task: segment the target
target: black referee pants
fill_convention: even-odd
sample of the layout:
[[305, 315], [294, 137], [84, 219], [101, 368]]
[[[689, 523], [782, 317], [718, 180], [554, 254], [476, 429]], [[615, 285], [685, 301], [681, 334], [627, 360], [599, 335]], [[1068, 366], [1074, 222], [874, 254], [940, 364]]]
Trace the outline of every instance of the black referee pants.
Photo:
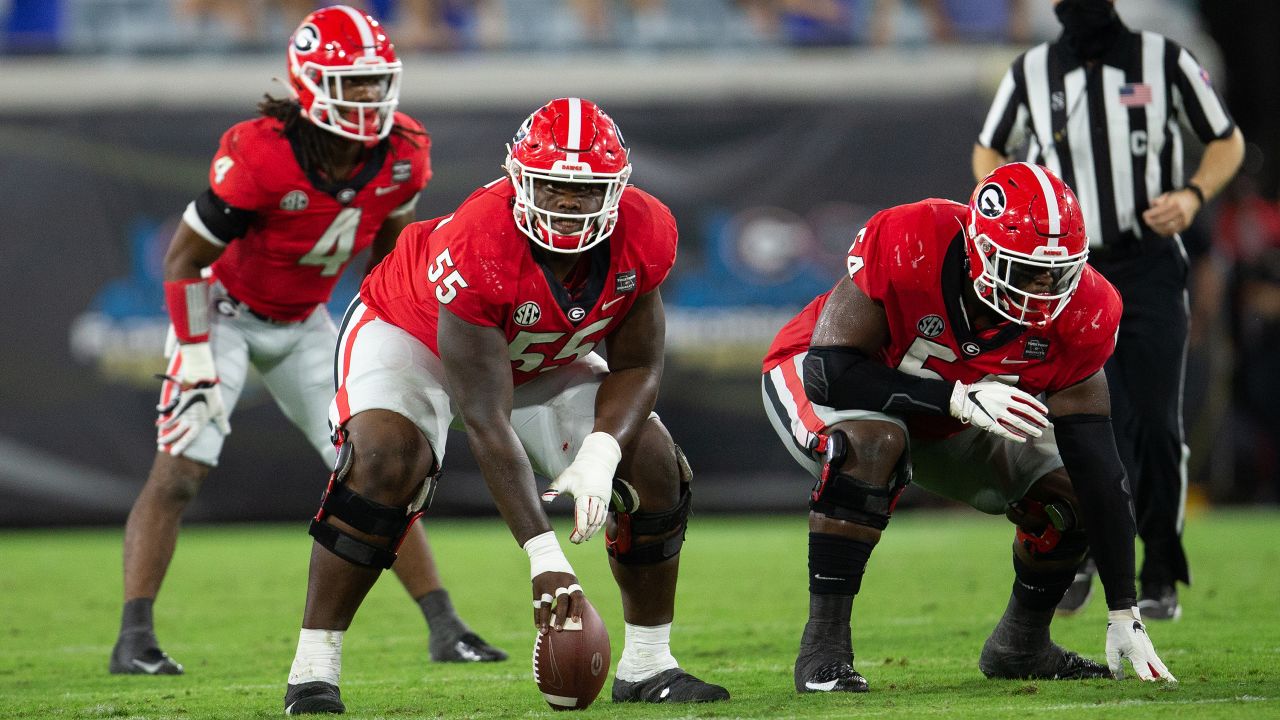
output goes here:
[[1091, 254], [1090, 263], [1119, 290], [1124, 304], [1116, 349], [1106, 366], [1117, 445], [1133, 491], [1138, 533], [1145, 551], [1139, 579], [1144, 586], [1191, 582], [1188, 565], [1181, 541], [1187, 489], [1186, 463], [1188, 452], [1184, 439], [1182, 416], [1189, 314], [1187, 287], [1189, 264], [1180, 240], [1158, 239], [1146, 242], [1127, 253], [1108, 253], [1105, 249]]

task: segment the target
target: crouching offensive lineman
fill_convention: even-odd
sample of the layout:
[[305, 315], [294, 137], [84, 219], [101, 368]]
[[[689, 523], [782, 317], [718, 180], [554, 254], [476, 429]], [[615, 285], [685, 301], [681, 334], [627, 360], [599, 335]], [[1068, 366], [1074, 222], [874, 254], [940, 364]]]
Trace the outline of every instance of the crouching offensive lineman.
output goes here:
[[[465, 429], [497, 508], [530, 559], [534, 620], [540, 630], [580, 615], [584, 595], [540, 504], [533, 473], [555, 478], [543, 501], [567, 492], [575, 499], [574, 543], [586, 542], [609, 520], [606, 542], [612, 571], [621, 590], [626, 636], [612, 691], [613, 701], [690, 702], [728, 699], [728, 692], [682, 671], [668, 648], [678, 567], [690, 502], [691, 471], [653, 410], [663, 367], [665, 321], [659, 287], [675, 261], [677, 238], [675, 219], [659, 200], [627, 184], [632, 165], [614, 121], [587, 100], [564, 98], [552, 101], [526, 119], [509, 147], [505, 177], [477, 190], [450, 216], [409, 226], [392, 253], [367, 277], [342, 326], [337, 359], [339, 386], [330, 417], [344, 436], [335, 473], [310, 533], [315, 537], [303, 625], [285, 699], [287, 713], [344, 711], [338, 688], [343, 633], [381, 570], [391, 566], [398, 545], [431, 496], [450, 427]], [[592, 350], [607, 342], [608, 362]]]
[[[818, 479], [811, 495], [809, 550], [810, 610], [793, 674], [797, 692], [865, 692], [868, 682], [854, 669], [849, 619], [866, 564], [912, 474], [910, 444], [933, 445], [951, 464], [944, 471], [918, 475], [920, 485], [993, 514], [1004, 513], [1017, 527], [1013, 551], [1015, 579], [1007, 610], [982, 648], [978, 666], [987, 677], [1056, 679], [1122, 676], [1125, 658], [1143, 680], [1174, 680], [1152, 647], [1136, 607], [1134, 581], [1134, 520], [1124, 472], [1113, 440], [1103, 365], [1113, 350], [1122, 302], [1113, 287], [1086, 264], [1089, 243], [1073, 191], [1043, 167], [1018, 162], [998, 168], [977, 186], [968, 206], [944, 200], [927, 200], [878, 212], [857, 235], [847, 255], [847, 276], [782, 328], [764, 362], [763, 392], [767, 414], [795, 459]], [[1076, 564], [1091, 546], [1110, 607], [1106, 637], [1108, 668], [1053, 644], [1048, 630], [1056, 605], [1073, 579]]]

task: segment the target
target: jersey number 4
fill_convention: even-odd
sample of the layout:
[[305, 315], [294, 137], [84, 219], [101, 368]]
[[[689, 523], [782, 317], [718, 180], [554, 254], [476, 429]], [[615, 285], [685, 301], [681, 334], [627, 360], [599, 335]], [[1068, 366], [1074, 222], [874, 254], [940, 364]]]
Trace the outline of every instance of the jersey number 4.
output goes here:
[[303, 265], [323, 266], [320, 275], [327, 277], [337, 275], [351, 257], [362, 212], [362, 208], [343, 208], [310, 251], [298, 261]]

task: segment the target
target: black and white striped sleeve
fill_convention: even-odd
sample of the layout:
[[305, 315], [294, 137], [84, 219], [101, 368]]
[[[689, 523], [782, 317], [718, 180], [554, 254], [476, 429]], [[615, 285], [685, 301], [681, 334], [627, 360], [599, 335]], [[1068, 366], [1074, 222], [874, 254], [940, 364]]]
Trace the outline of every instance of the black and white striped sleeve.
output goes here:
[[1166, 39], [1166, 75], [1170, 80], [1172, 101], [1182, 120], [1203, 143], [1227, 137], [1234, 131], [1235, 124], [1220, 96], [1211, 84], [1208, 72], [1199, 64], [1189, 51]]
[[978, 138], [978, 144], [997, 151], [1007, 156], [1012, 155], [1022, 142], [1025, 137], [1030, 116], [1026, 98], [1026, 85], [1023, 72], [1023, 61], [1025, 56], [1019, 56], [1002, 78]]

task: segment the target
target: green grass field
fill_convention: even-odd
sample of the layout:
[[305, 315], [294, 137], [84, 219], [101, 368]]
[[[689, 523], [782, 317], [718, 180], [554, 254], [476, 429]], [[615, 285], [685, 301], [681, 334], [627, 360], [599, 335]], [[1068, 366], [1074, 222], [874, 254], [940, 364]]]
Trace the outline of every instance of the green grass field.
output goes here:
[[[1008, 549], [1013, 529], [1002, 520], [972, 513], [903, 513], [895, 520], [873, 557], [854, 611], [855, 662], [873, 686], [864, 696], [796, 696], [790, 671], [807, 607], [804, 518], [694, 518], [685, 549], [672, 648], [686, 669], [730, 688], [733, 701], [709, 706], [614, 706], [605, 699], [585, 711], [592, 716], [651, 718], [698, 717], [806, 718], [863, 715], [944, 718], [1280, 717], [1280, 513], [1214, 512], [1193, 517], [1186, 532], [1197, 584], [1183, 593], [1184, 619], [1150, 627], [1157, 648], [1181, 684], [1159, 688], [1134, 681], [1038, 682], [985, 680], [975, 666], [979, 648], [1004, 607], [1012, 574]], [[182, 677], [118, 677], [105, 672], [120, 612], [120, 530], [0, 532], [0, 718], [248, 718], [281, 716], [283, 689], [298, 634], [310, 541], [301, 527], [188, 527], [156, 610], [158, 634], [165, 649], [187, 667]], [[384, 577], [368, 598], [347, 637], [342, 688], [351, 716], [359, 718], [463, 717], [486, 718], [551, 716], [531, 680], [529, 654], [533, 643], [526, 560], [500, 521], [435, 521], [428, 527], [456, 606], [475, 629], [513, 655], [507, 663], [479, 666], [433, 665], [427, 661], [425, 622], [393, 577]], [[621, 649], [622, 619], [600, 541], [583, 548], [564, 544], [584, 586], [612, 630], [615, 660]], [[1055, 622], [1055, 640], [1101, 661], [1106, 614], [1098, 592], [1084, 614]]]

